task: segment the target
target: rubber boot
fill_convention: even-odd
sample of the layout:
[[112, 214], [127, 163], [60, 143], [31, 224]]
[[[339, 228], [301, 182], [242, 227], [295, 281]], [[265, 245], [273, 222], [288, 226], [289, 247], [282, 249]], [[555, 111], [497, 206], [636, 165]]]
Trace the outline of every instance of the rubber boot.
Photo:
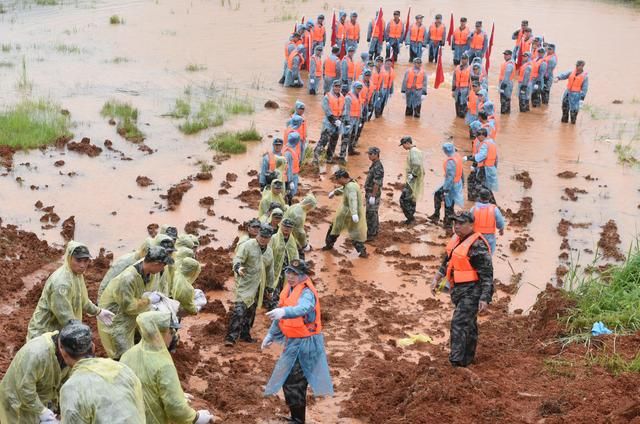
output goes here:
[[405, 116], [412, 116], [413, 114], [413, 110], [412, 108], [407, 106], [405, 110]]
[[284, 74], [278, 82], [279, 84], [283, 85], [285, 80], [285, 77]]
[[569, 114], [567, 109], [563, 108], [562, 111], [562, 115], [561, 122], [564, 123], [568, 123], [569, 119]]
[[419, 105], [414, 108], [414, 117], [419, 118], [420, 118], [421, 105]]
[[510, 114], [511, 110], [511, 99], [506, 99], [505, 103], [506, 105], [506, 110], [505, 114]]
[[321, 249], [326, 251], [328, 250], [332, 250], [335, 243], [338, 239], [338, 236], [332, 235], [331, 234], [332, 229], [332, 225], [330, 225], [327, 232], [325, 239], [325, 246]]
[[363, 258], [367, 258], [368, 256], [365, 245], [361, 242], [353, 242], [353, 244], [356, 250], [359, 254], [359, 257]]
[[571, 124], [575, 125], [576, 124], [577, 114], [578, 116], [578, 111], [572, 111], [570, 112]]
[[306, 407], [307, 406], [304, 405], [300, 406], [292, 406], [290, 407], [291, 417], [291, 421], [292, 423], [301, 424], [305, 424], [306, 420]]
[[452, 224], [453, 220], [453, 216], [455, 216], [455, 214], [453, 206], [451, 207], [445, 207], [445, 212], [443, 222], [443, 227], [446, 228], [450, 228]]

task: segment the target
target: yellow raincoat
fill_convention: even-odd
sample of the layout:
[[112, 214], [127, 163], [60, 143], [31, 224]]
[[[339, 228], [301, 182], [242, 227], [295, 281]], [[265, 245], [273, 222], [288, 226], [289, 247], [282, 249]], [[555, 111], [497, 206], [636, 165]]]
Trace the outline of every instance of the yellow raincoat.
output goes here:
[[[409, 150], [405, 169], [405, 173], [407, 178], [407, 183], [411, 189], [413, 200], [417, 202], [422, 198], [424, 185], [424, 176], [423, 153], [415, 146]], [[414, 176], [409, 182], [408, 177], [409, 173]]]
[[97, 315], [101, 310], [89, 300], [84, 276], [73, 273], [70, 268], [71, 260], [71, 255], [76, 248], [85, 245], [71, 240], [67, 245], [62, 266], [52, 273], [46, 282], [35, 310], [28, 326], [27, 341], [33, 338], [48, 332], [59, 330], [67, 324], [69, 320], [82, 320], [83, 312], [93, 316]]
[[153, 238], [147, 238], [141, 246], [135, 251], [126, 254], [114, 260], [101, 282], [98, 291], [98, 302], [102, 293], [109, 283], [109, 282], [123, 271], [129, 266], [134, 264], [145, 257], [148, 250], [149, 246], [153, 245]]
[[300, 248], [304, 248], [308, 244], [307, 237], [304, 227], [307, 213], [304, 208], [305, 205], [309, 205], [312, 209], [316, 207], [317, 201], [313, 194], [308, 194], [302, 201], [291, 206], [287, 209], [283, 216], [283, 219], [291, 219], [294, 223], [292, 234], [295, 238], [297, 243]]
[[194, 422], [197, 412], [189, 406], [184, 395], [174, 363], [164, 341], [161, 333], [169, 328], [171, 317], [170, 312], [151, 311], [139, 315], [136, 321], [143, 339], [123, 355], [120, 362], [128, 366], [141, 381], [147, 424], [190, 424]]
[[66, 383], [62, 387], [60, 393], [60, 406], [61, 424], [145, 424], [145, 411], [141, 383], [132, 370], [125, 365], [107, 358], [87, 358], [79, 361], [75, 364]]
[[183, 248], [187, 248], [193, 250], [200, 245], [198, 238], [194, 235], [190, 234], [181, 234], [177, 239], [175, 243], [175, 249]]
[[245, 275], [241, 276], [235, 273], [236, 282], [234, 291], [236, 302], [244, 302], [247, 307], [251, 307], [257, 300], [257, 308], [261, 307], [265, 287], [274, 287], [274, 282], [273, 251], [268, 245], [263, 253], [257, 239], [250, 239], [239, 245], [236, 254], [233, 259], [233, 269], [238, 264], [245, 269]]
[[272, 237], [269, 244], [273, 252], [274, 262], [274, 284], [271, 288], [275, 288], [279, 280], [283, 267], [284, 262], [286, 257], [288, 263], [295, 259], [299, 259], [298, 245], [295, 238], [292, 233], [286, 242], [281, 229], [279, 229], [277, 233]]
[[174, 283], [172, 287], [171, 298], [180, 302], [181, 309], [194, 316], [197, 312], [196, 306], [194, 303], [194, 292], [193, 283], [197, 278], [201, 271], [201, 265], [197, 260], [190, 258], [184, 258], [179, 263], [179, 267], [174, 278]]
[[[343, 195], [342, 203], [337, 211], [332, 226], [331, 235], [339, 236], [344, 230], [348, 231], [349, 236], [352, 241], [361, 242], [365, 242], [367, 235], [367, 226], [362, 191], [355, 181], [351, 179], [343, 188], [335, 190], [336, 195]], [[352, 216], [357, 214], [359, 218], [358, 224], [352, 221]]]
[[273, 190], [274, 190], [274, 184], [276, 181], [283, 182], [278, 179], [274, 179], [271, 183], [270, 189], [264, 189], [262, 193], [262, 198], [259, 207], [258, 213], [259, 219], [263, 222], [265, 222], [270, 205], [274, 202], [279, 203], [281, 211], [286, 211], [288, 206], [284, 197], [284, 188], [281, 193], [276, 195]]
[[0, 423], [23, 424], [39, 424], [39, 417], [45, 407], [58, 404], [58, 394], [63, 373], [56, 355], [56, 347], [51, 337], [58, 335], [57, 331], [37, 336], [26, 343], [16, 354], [0, 383]]
[[[166, 265], [162, 273], [155, 274], [151, 276], [151, 291], [158, 291], [162, 293], [167, 296], [171, 295], [170, 294], [171, 288], [176, 267], [174, 263], [174, 265]], [[161, 242], [167, 239], [172, 240], [171, 237], [164, 234], [158, 234], [153, 240], [152, 245], [157, 246], [161, 246]], [[175, 251], [173, 255], [175, 258]]]

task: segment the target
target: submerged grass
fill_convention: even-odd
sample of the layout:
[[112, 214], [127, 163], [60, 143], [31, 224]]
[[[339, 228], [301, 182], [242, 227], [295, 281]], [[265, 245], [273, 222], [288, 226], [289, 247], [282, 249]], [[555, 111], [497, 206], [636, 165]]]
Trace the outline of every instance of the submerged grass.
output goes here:
[[137, 126], [138, 110], [128, 103], [114, 100], [110, 100], [104, 104], [101, 110], [101, 116], [117, 120], [117, 129], [118, 133], [128, 140], [136, 142], [142, 141], [144, 139], [144, 135]]
[[208, 140], [210, 148], [219, 152], [229, 154], [236, 154], [245, 153], [247, 150], [246, 142], [251, 141], [259, 141], [262, 137], [253, 125], [249, 129], [235, 132], [224, 132], [216, 135]]
[[60, 43], [54, 46], [55, 50], [61, 53], [68, 54], [80, 54], [82, 50], [78, 47], [79, 46]]
[[112, 15], [109, 19], [109, 21], [111, 25], [115, 25], [124, 24], [125, 22], [123, 18], [117, 15]]
[[207, 70], [207, 66], [200, 64], [190, 63], [192, 64], [188, 64], [185, 68], [186, 71], [191, 72], [195, 72]]
[[70, 122], [69, 117], [63, 114], [61, 108], [56, 104], [46, 100], [31, 101], [27, 100], [0, 112], [0, 145], [21, 149], [35, 148], [51, 144], [61, 137], [70, 136]]
[[640, 161], [636, 158], [634, 149], [631, 143], [625, 144], [621, 143], [617, 143], [614, 148], [614, 150], [617, 156], [619, 163], [627, 165], [636, 165], [640, 164]]

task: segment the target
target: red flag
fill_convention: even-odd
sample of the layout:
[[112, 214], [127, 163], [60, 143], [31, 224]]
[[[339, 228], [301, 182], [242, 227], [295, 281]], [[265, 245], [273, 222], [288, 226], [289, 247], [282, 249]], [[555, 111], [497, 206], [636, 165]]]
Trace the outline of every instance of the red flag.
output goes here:
[[490, 65], [490, 57], [494, 40], [494, 33], [495, 25], [493, 22], [492, 27], [491, 34], [488, 46], [485, 57], [486, 58], [485, 67], [485, 72], [488, 73]]
[[445, 78], [443, 70], [442, 61], [442, 48], [440, 48], [439, 50], [438, 48], [438, 53], [437, 66], [435, 79], [434, 86], [435, 89], [438, 89], [440, 85], [444, 82]]
[[521, 67], [523, 60], [523, 48], [524, 46], [522, 38], [518, 49], [518, 53], [516, 61], [516, 69], [518, 69]]
[[450, 46], [452, 43], [452, 38], [454, 30], [454, 17], [452, 12], [451, 14], [450, 22], [449, 27], [449, 29], [447, 37], [447, 42]]
[[301, 24], [304, 24], [305, 18], [303, 15], [301, 22]]
[[406, 34], [408, 34], [410, 29], [410, 19], [411, 7], [409, 7], [407, 15], [406, 26], [405, 25], [406, 30]]
[[336, 44], [337, 28], [337, 23], [336, 19], [335, 10], [334, 9], [333, 13], [331, 29], [332, 29], [331, 38], [331, 46], [333, 46]]
[[306, 43], [306, 55], [305, 60], [304, 69], [310, 69], [310, 58], [312, 54], [311, 51], [313, 44], [311, 40], [311, 33], [309, 30], [307, 33], [306, 40], [305, 45]]
[[378, 39], [381, 44], [383, 41], [384, 35], [384, 31], [383, 12], [381, 7], [380, 7], [377, 18], [376, 19], [375, 25], [378, 30]]
[[346, 42], [344, 37], [343, 36], [341, 43], [339, 55], [340, 60], [342, 60], [346, 54]]

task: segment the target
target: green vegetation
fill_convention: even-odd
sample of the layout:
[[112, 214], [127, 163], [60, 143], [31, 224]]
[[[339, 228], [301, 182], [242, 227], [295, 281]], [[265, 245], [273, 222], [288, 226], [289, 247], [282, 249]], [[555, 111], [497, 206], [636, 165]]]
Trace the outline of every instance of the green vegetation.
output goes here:
[[68, 54], [80, 54], [81, 50], [78, 46], [74, 45], [69, 45], [61, 43], [54, 45], [55, 50], [61, 53]]
[[246, 142], [249, 141], [258, 141], [262, 138], [253, 125], [248, 129], [243, 131], [233, 132], [224, 132], [216, 135], [209, 139], [208, 143], [211, 149], [228, 154], [234, 154], [245, 153], [247, 149]]
[[193, 64], [188, 64], [185, 68], [186, 71], [191, 72], [195, 72], [207, 70], [207, 67], [204, 65], [199, 64], [195, 64], [191, 63]]
[[112, 63], [117, 64], [125, 63], [129, 62], [129, 59], [125, 57], [124, 57], [116, 56], [118, 57], [114, 57], [111, 61]]
[[564, 359], [559, 359], [545, 358], [543, 362], [544, 367], [547, 372], [552, 375], [571, 378], [575, 377], [575, 372], [573, 369], [576, 365], [575, 363]]
[[615, 353], [608, 355], [604, 353], [599, 354], [594, 356], [588, 361], [589, 365], [599, 365], [606, 369], [607, 371], [616, 376], [626, 372], [640, 372], [640, 352], [632, 360], [627, 360], [617, 353]]
[[110, 24], [112, 25], [116, 25], [123, 24], [125, 23], [124, 19], [117, 15], [112, 15], [109, 19]]
[[18, 89], [24, 93], [31, 92], [32, 84], [27, 75], [26, 61], [23, 55], [19, 79], [17, 85]]
[[297, 20], [297, 14], [293, 13], [291, 10], [283, 9], [282, 9], [279, 15], [275, 16], [271, 21], [272, 22], [284, 22]]
[[44, 146], [54, 143], [59, 137], [71, 136], [69, 117], [64, 115], [58, 105], [46, 100], [32, 101], [26, 100], [14, 106], [0, 112], [0, 145], [26, 149]]
[[57, 5], [59, 4], [57, 0], [35, 0], [35, 4], [39, 5], [50, 6]]
[[0, 45], [0, 47], [3, 53], [7, 53], [11, 51], [12, 47], [11, 44], [7, 43], [4, 43]]
[[111, 100], [104, 104], [101, 110], [101, 116], [113, 119], [117, 119], [117, 132], [127, 140], [135, 142], [140, 142], [144, 140], [144, 135], [137, 126], [138, 110], [128, 103]]
[[6, 61], [0, 61], [0, 68], [2, 67], [6, 67], [6, 68], [10, 67], [14, 67], [15, 66], [12, 62]]
[[614, 147], [615, 154], [616, 153], [618, 158], [618, 162], [625, 165], [635, 165], [640, 164], [640, 160], [636, 158], [634, 149], [631, 143], [626, 144], [618, 143]]

